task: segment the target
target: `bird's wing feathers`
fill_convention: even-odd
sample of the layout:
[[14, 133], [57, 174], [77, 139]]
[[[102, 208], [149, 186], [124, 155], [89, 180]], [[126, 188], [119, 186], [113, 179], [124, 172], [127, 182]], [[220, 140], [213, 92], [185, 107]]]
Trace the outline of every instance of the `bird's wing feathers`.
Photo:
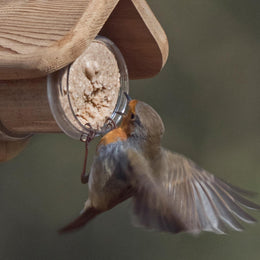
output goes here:
[[[125, 184], [125, 188], [130, 187], [130, 189], [126, 189], [124, 194], [120, 193], [113, 189], [115, 193], [115, 201], [108, 208], [112, 207], [133, 195], [134, 212], [140, 225], [148, 228], [177, 233], [182, 231], [196, 233], [203, 231], [212, 231], [218, 233], [224, 233], [227, 227], [240, 231], [242, 227], [239, 220], [250, 223], [256, 220], [244, 210], [242, 206], [252, 209], [260, 209], [260, 206], [244, 198], [243, 195], [252, 195], [251, 193], [236, 187], [230, 185], [202, 169], [198, 167], [195, 163], [181, 155], [164, 150], [159, 172], [152, 168], [150, 162], [144, 158], [142, 154], [134, 149], [128, 148], [123, 161], [121, 159], [120, 175], [115, 174], [115, 177], [121, 179]], [[86, 223], [100, 213], [98, 210], [86, 207], [86, 209], [78, 219], [61, 230], [63, 232], [78, 228]], [[95, 183], [90, 177], [93, 186], [100, 182]]]
[[135, 224], [143, 226], [148, 228], [176, 233], [188, 229], [185, 225], [181, 220], [177, 212], [171, 211], [168, 203], [162, 193], [160, 188], [153, 177], [151, 173], [151, 169], [147, 161], [143, 158], [141, 154], [129, 149], [128, 154], [129, 169], [127, 174], [128, 174], [131, 185], [135, 188], [135, 192], [133, 198], [133, 203], [134, 205], [133, 210], [136, 217]]
[[241, 189], [230, 185], [197, 166], [195, 163], [181, 155], [167, 151], [164, 151], [165, 155], [165, 161], [166, 167], [163, 168], [164, 172], [160, 174], [160, 182], [167, 197], [165, 200], [169, 201], [170, 205], [172, 211], [177, 212], [186, 226], [188, 232], [211, 231], [218, 233], [224, 233], [227, 227], [237, 230], [241, 230], [242, 227], [238, 220], [239, 219], [248, 223], [255, 222], [255, 219], [243, 210], [242, 206], [253, 209], [260, 209], [260, 206], [242, 197], [242, 195], [250, 195], [250, 193]]

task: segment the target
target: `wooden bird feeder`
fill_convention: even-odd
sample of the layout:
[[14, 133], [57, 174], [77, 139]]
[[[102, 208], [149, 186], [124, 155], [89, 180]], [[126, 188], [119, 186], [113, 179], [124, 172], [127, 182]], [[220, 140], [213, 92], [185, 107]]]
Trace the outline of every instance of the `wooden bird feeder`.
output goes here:
[[114, 42], [120, 50], [126, 62], [130, 79], [139, 79], [152, 77], [160, 72], [167, 59], [168, 53], [168, 43], [166, 35], [145, 0], [58, 0], [46, 1], [38, 0], [32, 1], [20, 0], [0, 1], [0, 95], [0, 161], [6, 161], [17, 155], [25, 146], [32, 134], [62, 132], [53, 117], [48, 104], [46, 89], [46, 84], [47, 75], [61, 69], [77, 59], [95, 38], [98, 35], [105, 36]]

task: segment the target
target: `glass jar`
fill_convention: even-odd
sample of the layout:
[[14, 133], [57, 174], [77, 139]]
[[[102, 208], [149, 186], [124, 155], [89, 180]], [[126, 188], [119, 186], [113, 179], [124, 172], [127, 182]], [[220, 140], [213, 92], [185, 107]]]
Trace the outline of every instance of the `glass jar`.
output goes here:
[[[72, 95], [70, 92], [70, 81], [71, 67], [73, 63], [68, 66], [56, 72], [49, 75], [47, 79], [47, 94], [49, 103], [53, 116], [57, 123], [64, 133], [74, 139], [81, 140], [89, 133], [93, 130], [88, 124], [84, 124], [79, 118], [72, 103]], [[128, 93], [129, 88], [129, 84], [128, 73], [125, 61], [120, 51], [114, 43], [110, 40], [106, 38], [101, 36], [97, 36], [93, 42], [102, 44], [113, 54], [116, 60], [120, 75], [119, 79], [120, 85], [117, 99], [116, 104], [113, 111], [109, 117], [117, 124], [118, 124], [122, 116], [115, 112], [119, 112], [123, 113], [127, 105], [127, 101], [124, 95], [124, 92]], [[103, 132], [99, 129], [94, 129], [96, 132], [96, 135], [100, 135]], [[86, 52], [89, 50], [87, 49], [75, 62]], [[103, 60], [102, 63], [107, 61]], [[93, 93], [90, 95], [94, 95]]]

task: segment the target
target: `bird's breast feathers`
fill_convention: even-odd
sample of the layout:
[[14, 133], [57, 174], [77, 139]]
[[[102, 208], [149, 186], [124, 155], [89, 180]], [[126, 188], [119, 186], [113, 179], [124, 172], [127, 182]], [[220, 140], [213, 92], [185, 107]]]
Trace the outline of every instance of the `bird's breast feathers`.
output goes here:
[[127, 140], [127, 135], [123, 129], [121, 128], [117, 128], [109, 132], [104, 136], [102, 137], [98, 146], [99, 148], [102, 145], [107, 145], [111, 143], [114, 143], [118, 141], [123, 141]]

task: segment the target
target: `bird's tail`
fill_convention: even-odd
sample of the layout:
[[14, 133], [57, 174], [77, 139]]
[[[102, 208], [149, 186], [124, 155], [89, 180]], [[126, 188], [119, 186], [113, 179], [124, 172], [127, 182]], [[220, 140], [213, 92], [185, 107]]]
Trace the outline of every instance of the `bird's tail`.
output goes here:
[[99, 214], [101, 213], [101, 211], [96, 209], [93, 207], [88, 207], [82, 212], [80, 216], [70, 223], [64, 227], [59, 230], [60, 235], [61, 234], [77, 230], [78, 229], [85, 225], [91, 220]]

